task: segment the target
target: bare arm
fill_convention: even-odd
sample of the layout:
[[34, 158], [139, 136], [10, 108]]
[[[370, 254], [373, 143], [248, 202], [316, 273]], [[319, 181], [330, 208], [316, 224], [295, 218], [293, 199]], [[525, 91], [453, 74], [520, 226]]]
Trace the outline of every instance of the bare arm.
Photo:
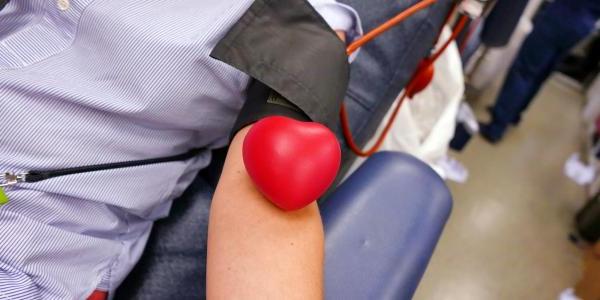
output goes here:
[[[236, 134], [230, 146], [221, 177], [213, 199], [209, 223], [207, 269], [207, 299], [323, 299], [324, 234], [320, 215], [316, 202], [298, 211], [284, 212], [272, 204], [256, 189], [245, 168], [242, 157], [242, 143], [251, 125]], [[338, 36], [345, 41], [345, 32], [337, 31]]]
[[230, 147], [222, 174], [213, 199], [209, 225], [207, 276], [207, 298], [212, 299], [319, 299], [323, 297], [323, 244], [324, 236], [320, 215], [315, 202], [302, 210], [291, 212], [285, 212], [274, 206], [258, 192], [246, 171], [242, 158], [242, 142], [249, 128], [245, 128], [236, 135]]

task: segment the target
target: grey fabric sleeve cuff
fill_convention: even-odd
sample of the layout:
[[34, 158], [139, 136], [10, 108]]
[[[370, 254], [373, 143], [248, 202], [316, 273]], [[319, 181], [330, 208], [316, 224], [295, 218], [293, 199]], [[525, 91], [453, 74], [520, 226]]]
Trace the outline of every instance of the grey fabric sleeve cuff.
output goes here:
[[249, 9], [217, 45], [210, 56], [234, 67], [265, 84], [298, 107], [312, 120], [325, 125], [334, 130], [337, 122], [339, 110], [347, 89], [349, 78], [349, 66], [344, 44], [330, 27], [306, 0], [256, 0]]

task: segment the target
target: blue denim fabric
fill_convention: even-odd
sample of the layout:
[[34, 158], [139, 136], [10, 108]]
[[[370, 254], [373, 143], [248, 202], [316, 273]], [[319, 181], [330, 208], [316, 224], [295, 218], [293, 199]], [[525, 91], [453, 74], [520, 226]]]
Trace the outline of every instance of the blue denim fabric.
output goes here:
[[590, 13], [580, 9], [573, 9], [568, 2], [573, 0], [558, 0], [546, 6], [535, 19], [533, 32], [527, 37], [509, 71], [492, 111], [493, 121], [489, 129], [489, 135], [498, 137], [502, 135], [509, 124], [515, 122], [520, 119], [521, 115], [527, 108], [545, 81], [553, 71], [559, 61], [573, 47], [593, 30], [596, 19]]
[[[392, 104], [411, 77], [420, 60], [429, 54], [435, 39], [453, 1], [443, 0], [409, 18], [400, 25], [387, 32], [362, 48], [360, 53], [351, 66], [351, 75], [349, 88], [345, 102], [354, 138], [358, 145], [364, 146], [375, 132], [380, 122]], [[361, 17], [365, 33], [369, 31], [393, 17], [418, 1], [414, 0], [407, 1], [393, 0], [340, 0], [356, 9]], [[348, 167], [355, 156], [344, 146], [344, 166]], [[337, 133], [342, 145], [345, 145], [340, 126]]]
[[202, 176], [198, 176], [182, 196], [174, 201], [169, 217], [155, 223], [152, 233], [142, 257], [132, 272], [117, 292], [115, 299], [167, 299], [172, 300], [203, 299], [205, 294], [205, 277], [208, 222], [210, 205], [214, 189]]
[[[183, 196], [175, 201], [169, 218], [156, 223], [144, 254], [132, 273], [119, 289], [115, 299], [162, 299], [179, 300], [204, 298], [205, 291], [206, 242], [208, 215], [215, 180], [214, 175], [205, 177], [199, 176]], [[378, 124], [411, 76], [419, 61], [429, 53], [435, 38], [450, 6], [451, 0], [438, 1], [434, 7], [419, 13], [364, 48], [351, 67], [351, 80], [346, 103], [353, 131], [359, 144], [363, 145], [377, 128]], [[391, 0], [343, 0], [342, 2], [350, 5], [359, 11], [366, 31], [372, 29], [418, 1]], [[347, 166], [353, 157], [346, 148], [345, 161]], [[338, 136], [343, 143], [343, 138], [339, 129]]]

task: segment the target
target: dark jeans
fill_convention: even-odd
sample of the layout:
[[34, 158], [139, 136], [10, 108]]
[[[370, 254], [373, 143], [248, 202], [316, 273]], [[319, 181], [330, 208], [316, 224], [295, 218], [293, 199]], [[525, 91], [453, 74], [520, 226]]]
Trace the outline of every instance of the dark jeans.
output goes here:
[[506, 79], [494, 106], [492, 112], [493, 121], [490, 127], [490, 134], [494, 136], [501, 136], [509, 124], [518, 122], [522, 114], [530, 104], [544, 82], [552, 72], [563, 56], [573, 47], [593, 30], [595, 21], [594, 17], [583, 9], [573, 9], [567, 2], [572, 0], [556, 0], [544, 8], [535, 19], [534, 28], [523, 44], [507, 75]]
[[203, 176], [198, 176], [182, 196], [175, 200], [169, 217], [156, 222], [144, 253], [142, 257], [132, 272], [118, 290], [115, 299], [166, 299], [173, 300], [196, 299], [203, 299], [205, 294], [206, 247], [207, 243], [208, 220], [210, 205], [214, 189]]
[[[211, 196], [214, 191], [214, 175], [208, 176], [203, 172], [181, 198], [175, 200], [169, 217], [156, 223], [144, 254], [134, 270], [118, 290], [116, 299], [167, 299], [171, 300], [202, 299], [205, 294], [206, 244], [208, 216]], [[364, 48], [352, 66], [350, 87], [346, 101], [353, 131], [359, 143], [364, 144], [376, 129], [378, 124], [410, 77], [419, 60], [428, 54], [449, 7], [450, 0], [437, 2], [434, 8], [419, 13], [401, 26], [394, 29]], [[357, 9], [362, 19], [365, 30], [371, 29], [390, 18], [417, 0], [341, 0]], [[346, 166], [353, 156], [345, 150]], [[343, 140], [338, 131], [339, 139]]]

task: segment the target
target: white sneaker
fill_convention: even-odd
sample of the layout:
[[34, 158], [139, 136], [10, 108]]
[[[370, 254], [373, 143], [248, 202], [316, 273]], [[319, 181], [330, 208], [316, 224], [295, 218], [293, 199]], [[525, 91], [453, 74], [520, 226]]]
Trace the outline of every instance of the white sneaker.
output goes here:
[[574, 290], [573, 288], [569, 288], [565, 290], [559, 295], [558, 300], [582, 300], [575, 295]]
[[443, 174], [442, 178], [454, 181], [460, 183], [464, 183], [468, 180], [469, 172], [467, 168], [461, 163], [457, 160], [448, 156], [446, 156], [436, 161], [435, 166], [442, 170]]

